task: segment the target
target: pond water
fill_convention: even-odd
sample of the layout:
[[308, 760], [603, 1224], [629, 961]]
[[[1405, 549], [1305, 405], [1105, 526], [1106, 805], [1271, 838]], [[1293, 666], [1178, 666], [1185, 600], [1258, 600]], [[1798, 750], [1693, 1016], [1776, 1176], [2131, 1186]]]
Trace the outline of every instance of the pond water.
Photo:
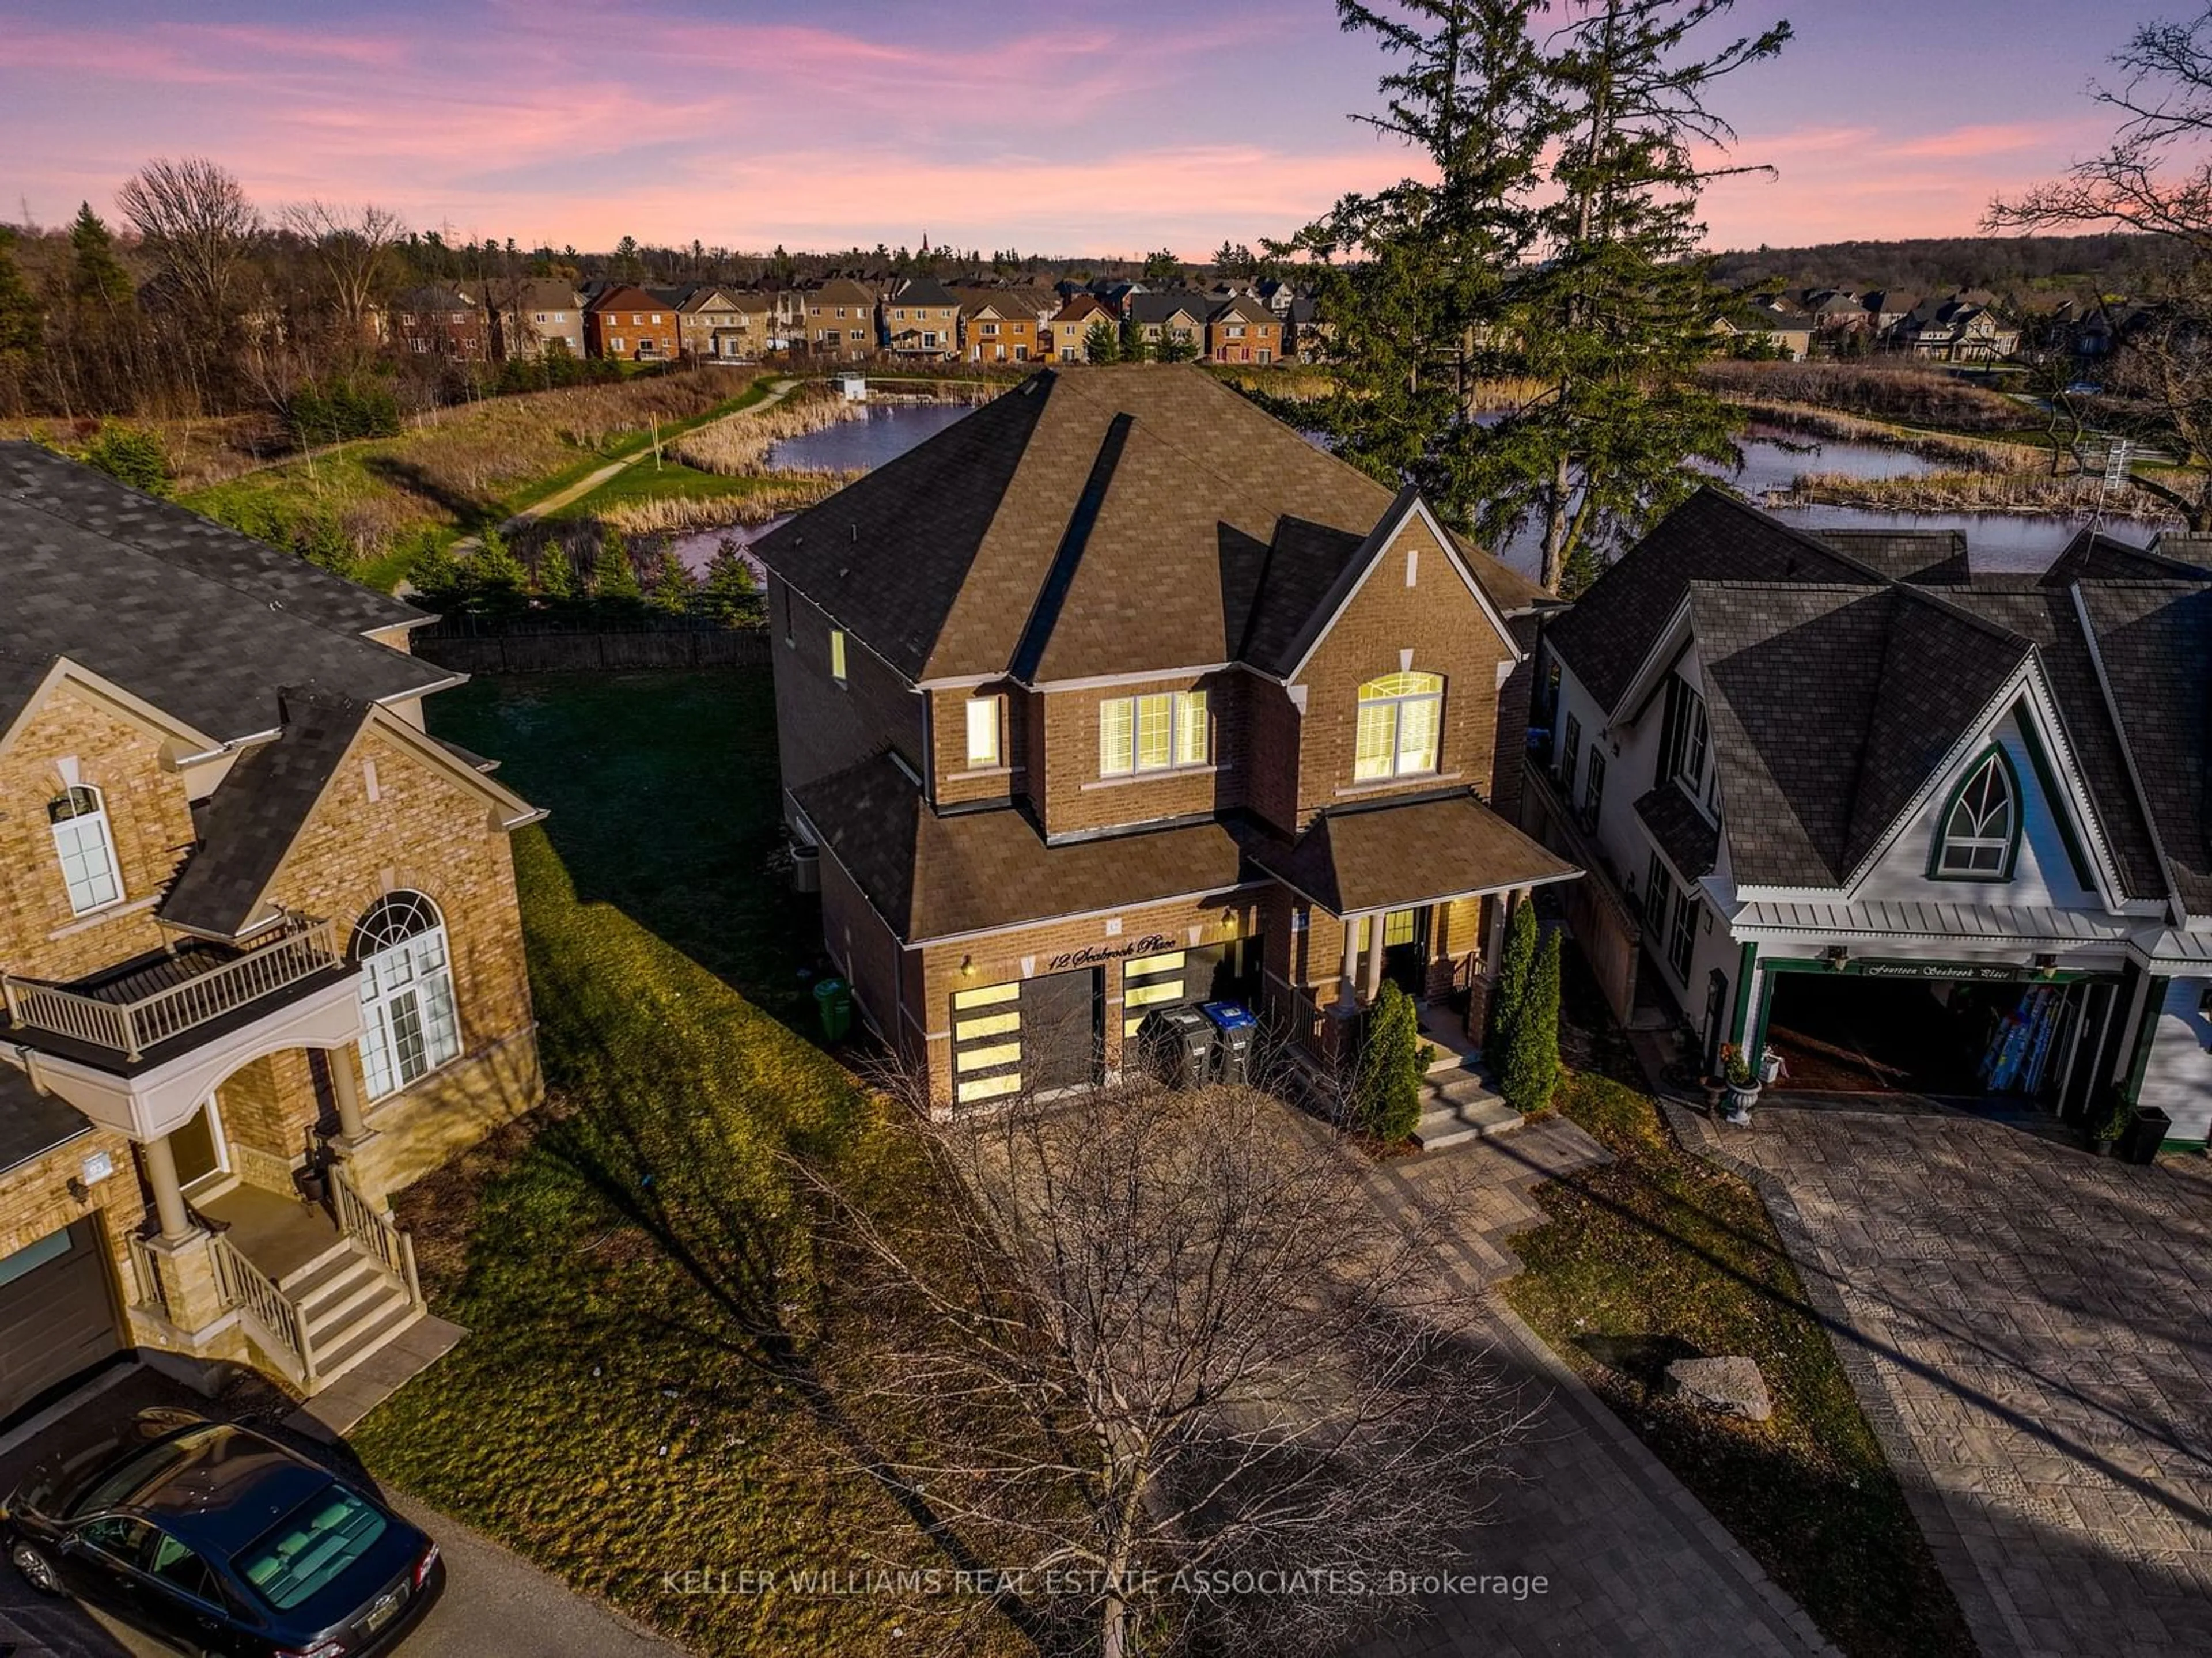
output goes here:
[[[2087, 521], [2086, 517], [1996, 513], [1916, 513], [1827, 506], [1773, 508], [1775, 517], [1800, 527], [1965, 531], [1978, 569], [2032, 573], [2042, 571]], [[1817, 438], [1754, 425], [1742, 441], [1743, 465], [1729, 480], [1753, 501], [1789, 486], [1800, 473], [1832, 472], [1865, 478], [1916, 477], [1936, 469], [1934, 462], [1908, 451], [1863, 443]], [[894, 459], [970, 412], [965, 404], [870, 404], [866, 416], [787, 440], [769, 451], [770, 466], [872, 468]], [[705, 532], [675, 543], [679, 557], [700, 569], [726, 534], [749, 543], [773, 525]], [[1532, 529], [1509, 539], [1499, 554], [1511, 567], [1533, 575], [1538, 561], [1539, 538]], [[2146, 526], [2123, 524], [2116, 531], [2122, 540], [2147, 543], [2151, 532]]]

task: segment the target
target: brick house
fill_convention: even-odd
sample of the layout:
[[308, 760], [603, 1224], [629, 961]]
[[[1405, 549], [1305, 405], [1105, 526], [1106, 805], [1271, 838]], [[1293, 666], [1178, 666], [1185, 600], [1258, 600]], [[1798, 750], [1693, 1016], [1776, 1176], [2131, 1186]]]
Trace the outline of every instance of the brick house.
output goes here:
[[1035, 302], [1012, 290], [987, 288], [957, 289], [963, 353], [968, 361], [989, 363], [1023, 362], [1042, 359], [1048, 355]]
[[483, 305], [474, 297], [449, 285], [434, 284], [415, 288], [396, 297], [390, 309], [391, 327], [400, 349], [418, 355], [441, 356], [470, 363], [489, 359], [491, 331]]
[[503, 359], [564, 354], [580, 359], [586, 355], [584, 304], [570, 282], [563, 280], [530, 278], [491, 284], [490, 292], [499, 337], [499, 353]]
[[1548, 758], [1524, 774], [1523, 823], [1591, 873], [1567, 894], [1568, 921], [1603, 992], [1625, 1022], [1690, 1029], [1707, 1067], [1724, 1042], [1784, 1056], [1788, 1085], [1834, 1093], [1991, 1096], [2087, 1124], [2118, 1095], [2168, 1114], [2164, 1139], [2201, 1146], [2212, 1122], [2212, 849], [2202, 798], [2208, 753], [2202, 719], [2212, 672], [2212, 548], [2185, 537], [2136, 548], [2086, 529], [2042, 576], [1978, 571], [1958, 532], [1802, 531], [1709, 489], [1674, 510], [1543, 633]]
[[592, 296], [586, 313], [587, 349], [594, 358], [646, 361], [675, 361], [682, 349], [676, 301], [631, 284], [614, 284]]
[[765, 349], [768, 307], [765, 298], [716, 284], [695, 284], [678, 291], [674, 298], [680, 351], [686, 362], [755, 361]]
[[1169, 347], [1182, 358], [1193, 358], [1206, 354], [1207, 343], [1206, 318], [1216, 307], [1203, 295], [1187, 293], [1146, 293], [1131, 295], [1126, 303], [1126, 317], [1139, 331], [1148, 349], [1157, 355]]
[[[868, 1020], [949, 1106], [1116, 1073], [1148, 1013], [1224, 995], [1249, 1002], [1314, 1054], [1331, 1053], [1388, 974], [1430, 1004], [1431, 1019], [1478, 1018], [1505, 896], [1575, 874], [1484, 804], [1524, 745], [1525, 722], [1498, 718], [1525, 689], [1516, 626], [1545, 601], [1530, 583], [1449, 535], [1411, 490], [1395, 496], [1193, 367], [1048, 368], [764, 537], [786, 814], [795, 838], [819, 847], [824, 936]], [[1237, 453], [1236, 481], [1197, 457]]]
[[1040, 331], [1040, 355], [1059, 362], [1071, 364], [1085, 363], [1090, 359], [1086, 343], [1091, 328], [1101, 324], [1118, 333], [1119, 319], [1115, 312], [1098, 296], [1087, 293], [1078, 293], [1070, 297]]
[[1224, 302], [1207, 317], [1206, 325], [1206, 355], [1217, 363], [1267, 364], [1279, 361], [1282, 355], [1283, 321], [1266, 305], [1250, 295], [1240, 295]]
[[[121, 1349], [256, 1363], [312, 1393], [402, 1333], [422, 1315], [407, 1241], [388, 1220], [388, 1195], [538, 1100], [540, 1087], [508, 834], [539, 815], [487, 774], [491, 765], [425, 734], [420, 701], [457, 677], [408, 653], [419, 612], [27, 444], [0, 444], [0, 561], [14, 604], [0, 615], [0, 1420]], [[310, 1165], [328, 1174], [326, 1204], [302, 1204], [294, 1178]]]
[[959, 297], [933, 278], [917, 277], [904, 281], [881, 305], [880, 337], [894, 355], [944, 360], [957, 357], [960, 347], [962, 304]]
[[876, 297], [866, 287], [856, 280], [834, 277], [800, 294], [803, 314], [801, 341], [809, 355], [848, 361], [860, 360], [873, 355], [877, 348]]

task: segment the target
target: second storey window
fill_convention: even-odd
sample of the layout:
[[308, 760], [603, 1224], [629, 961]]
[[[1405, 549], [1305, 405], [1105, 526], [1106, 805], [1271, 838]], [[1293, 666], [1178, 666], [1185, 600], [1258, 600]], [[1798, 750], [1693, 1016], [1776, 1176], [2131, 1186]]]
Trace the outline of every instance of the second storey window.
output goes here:
[[1581, 817], [1587, 829], [1595, 830], [1602, 799], [1606, 771], [1606, 756], [1598, 746], [1593, 745], [1589, 759], [1589, 767]]
[[846, 635], [842, 630], [832, 629], [829, 635], [829, 665], [832, 677], [842, 683], [848, 678]]
[[966, 763], [970, 768], [995, 767], [1000, 763], [1001, 698], [992, 696], [972, 698], [966, 705]]
[[461, 1043], [444, 924], [435, 904], [423, 893], [401, 890], [378, 901], [363, 916], [356, 928], [355, 953], [362, 967], [361, 992], [364, 1029], [359, 1045], [368, 1092], [374, 1099], [396, 1091], [459, 1055]]
[[73, 914], [82, 914], [117, 902], [121, 896], [120, 878], [102, 796], [96, 788], [76, 786], [50, 803], [49, 816]]
[[1568, 714], [1565, 720], [1559, 756], [1557, 777], [1570, 800], [1577, 780], [1582, 732], [1579, 720], [1574, 714]]
[[2019, 817], [2013, 774], [2002, 749], [1987, 752], [1954, 796], [1944, 822], [1933, 872], [1940, 878], [2002, 880], [2009, 878], [2018, 841]]
[[1116, 776], [1206, 764], [1209, 756], [1206, 693], [1165, 693], [1107, 700], [1100, 704], [1100, 770], [1102, 776]]
[[1403, 671], [1368, 682], [1359, 687], [1355, 766], [1355, 780], [1373, 780], [1433, 772], [1437, 768], [1443, 679], [1438, 675]]
[[1662, 736], [1659, 782], [1679, 777], [1694, 799], [1705, 792], [1710, 735], [1703, 697], [1678, 675], [1668, 681]]

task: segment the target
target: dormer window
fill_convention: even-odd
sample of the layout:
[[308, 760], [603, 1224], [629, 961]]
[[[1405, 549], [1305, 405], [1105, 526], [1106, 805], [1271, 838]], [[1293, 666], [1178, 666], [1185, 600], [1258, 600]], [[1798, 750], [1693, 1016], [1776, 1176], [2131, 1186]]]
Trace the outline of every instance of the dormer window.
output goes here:
[[1002, 698], [995, 696], [981, 696], [971, 698], [965, 706], [966, 737], [966, 764], [970, 769], [996, 768], [1000, 762], [1000, 735]]
[[1435, 772], [1437, 768], [1443, 678], [1439, 675], [1404, 671], [1370, 681], [1359, 686], [1354, 780], [1367, 781]]
[[118, 902], [122, 895], [120, 877], [101, 793], [95, 788], [77, 785], [49, 803], [49, 817], [73, 914], [84, 914]]
[[1668, 680], [1662, 738], [1658, 781], [1679, 779], [1692, 799], [1701, 799], [1705, 791], [1710, 743], [1709, 726], [1704, 700], [1690, 684], [1676, 675]]
[[2017, 850], [2021, 824], [2018, 785], [2009, 760], [2002, 749], [1991, 747], [1970, 769], [1946, 807], [1931, 874], [1937, 878], [1998, 881], [2009, 880]]

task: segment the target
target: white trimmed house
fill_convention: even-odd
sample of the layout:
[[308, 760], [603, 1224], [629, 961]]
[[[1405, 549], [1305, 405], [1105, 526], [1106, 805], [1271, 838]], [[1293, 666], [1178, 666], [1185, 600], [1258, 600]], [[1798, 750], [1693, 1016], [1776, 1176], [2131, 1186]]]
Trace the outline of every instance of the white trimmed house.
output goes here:
[[2212, 1119], [2212, 854], [2205, 828], [2208, 692], [2212, 692], [2212, 574], [2197, 562], [2086, 534], [2042, 577], [1976, 575], [1953, 534], [1802, 533], [1710, 490], [1673, 513], [1547, 630], [1538, 721], [1549, 736], [1546, 764], [1531, 764], [1523, 815], [1533, 832], [1593, 873], [1568, 893], [1571, 923], [1617, 1013], [1645, 1027], [1686, 1022], [1708, 1068], [1724, 1042], [1777, 1048], [1792, 1088], [2010, 1098], [2086, 1122], [2113, 1090], [2169, 1114], [2168, 1143], [2203, 1144]]

